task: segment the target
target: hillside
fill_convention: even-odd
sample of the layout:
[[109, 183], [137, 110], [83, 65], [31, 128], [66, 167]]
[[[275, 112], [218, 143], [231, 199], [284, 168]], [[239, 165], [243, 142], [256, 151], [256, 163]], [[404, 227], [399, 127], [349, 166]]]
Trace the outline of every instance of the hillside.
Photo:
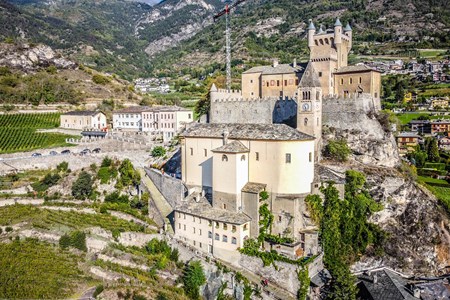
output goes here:
[[[0, 38], [45, 43], [56, 49], [61, 49], [67, 57], [96, 69], [117, 74], [127, 79], [170, 71], [195, 68], [205, 75], [210, 69], [200, 69], [198, 65], [212, 66], [214, 70], [223, 68], [224, 52], [224, 19], [212, 24], [212, 16], [224, 6], [220, 0], [167, 0], [152, 6], [140, 2], [120, 0], [73, 1], [0, 0], [0, 23], [2, 27]], [[360, 0], [344, 1], [306, 0], [302, 1], [282, 0], [249, 0], [241, 5], [232, 15], [234, 65], [239, 65], [242, 60], [267, 60], [275, 56], [284, 61], [307, 57], [304, 29], [309, 18], [320, 24], [330, 27], [338, 15], [345, 22], [349, 21], [354, 28], [356, 40], [354, 54], [402, 53], [417, 48], [449, 48], [450, 10], [445, 0], [378, 0], [374, 1]], [[169, 73], [173, 76], [179, 72]]]
[[[450, 29], [450, 10], [446, 1], [424, 1], [408, 0], [406, 6], [404, 1], [381, 0], [375, 1], [298, 1], [284, 0], [278, 1], [263, 0], [259, 1], [248, 1], [236, 10], [233, 16], [233, 54], [234, 64], [238, 65], [243, 61], [250, 65], [252, 60], [269, 60], [276, 56], [284, 62], [290, 61], [294, 58], [306, 59], [309, 54], [306, 43], [305, 30], [308, 20], [313, 19], [317, 28], [322, 24], [325, 28], [331, 28], [336, 17], [340, 17], [344, 24], [348, 22], [353, 26], [355, 41], [353, 49], [354, 54], [400, 54], [418, 48], [449, 48], [450, 41], [448, 33]], [[158, 67], [163, 68], [168, 65], [191, 67], [217, 62], [224, 62], [224, 19], [200, 31], [196, 36], [176, 47], [157, 56], [153, 61]], [[355, 60], [355, 55], [351, 59]]]
[[86, 104], [95, 106], [105, 100], [114, 99], [118, 104], [126, 102], [140, 101], [141, 97], [134, 93], [128, 82], [119, 78], [98, 72], [69, 60], [46, 45], [20, 44], [14, 44], [0, 43], [0, 104], [15, 105], [30, 105], [64, 103], [74, 105]]
[[205, 2], [201, 0], [168, 0], [152, 7], [144, 3], [119, 0], [107, 1], [102, 0], [94, 1], [64, 1], [0, 0], [0, 23], [3, 29], [0, 33], [0, 39], [22, 40], [47, 44], [53, 48], [64, 50], [65, 55], [79, 62], [102, 71], [117, 74], [126, 79], [134, 77], [147, 75], [153, 70], [146, 51], [151, 54], [180, 40], [191, 37], [208, 23], [204, 14], [210, 14], [221, 1], [217, 0]]

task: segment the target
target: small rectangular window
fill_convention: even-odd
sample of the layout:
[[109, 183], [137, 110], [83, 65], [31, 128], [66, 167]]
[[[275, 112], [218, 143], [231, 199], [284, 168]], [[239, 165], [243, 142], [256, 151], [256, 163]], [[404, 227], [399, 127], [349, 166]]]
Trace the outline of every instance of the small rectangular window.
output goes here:
[[199, 230], [199, 234], [201, 237], [202, 233], [202, 230], [200, 228]]
[[207, 157], [207, 149], [204, 149], [204, 156]]
[[286, 163], [291, 163], [291, 154], [290, 153], [286, 153]]
[[284, 85], [287, 86], [288, 85], [288, 81], [286, 80], [284, 80]]
[[228, 241], [228, 237], [225, 235], [223, 235], [223, 239], [222, 240], [223, 242], [227, 242]]
[[193, 148], [190, 148], [190, 154], [192, 157], [193, 153]]
[[282, 220], [282, 216], [278, 216], [278, 222], [281, 222]]
[[237, 239], [234, 237], [232, 237], [232, 244], [237, 244]]
[[210, 231], [208, 231], [208, 238], [212, 238], [212, 232]]
[[183, 225], [184, 229], [185, 232], [186, 230], [186, 225]]
[[309, 162], [312, 162], [312, 152], [310, 152], [309, 155]]
[[223, 225], [223, 229], [226, 230], [227, 230], [227, 224], [225, 222]]
[[322, 72], [319, 72], [318, 76], [321, 77], [322, 77]]
[[255, 155], [256, 161], [259, 161], [259, 152], [256, 152]]
[[194, 235], [196, 232], [196, 228], [194, 226], [193, 231]]
[[177, 224], [179, 225], [178, 227], [181, 231], [181, 223]]
[[218, 235], [216, 232], [215, 236], [215, 240], [219, 241], [220, 239], [219, 233]]
[[232, 225], [232, 232], [236, 232], [237, 228], [235, 225]]
[[279, 88], [280, 84], [280, 80], [277, 80], [277, 85]]
[[200, 241], [199, 246], [201, 249], [202, 247], [202, 243]]
[[224, 202], [223, 207], [223, 209], [227, 209], [227, 206]]

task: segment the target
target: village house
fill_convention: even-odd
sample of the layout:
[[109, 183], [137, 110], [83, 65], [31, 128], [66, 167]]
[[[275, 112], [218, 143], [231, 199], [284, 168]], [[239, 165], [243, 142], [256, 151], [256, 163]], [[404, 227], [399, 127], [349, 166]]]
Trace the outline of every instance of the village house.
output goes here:
[[450, 132], [450, 120], [442, 119], [443, 120], [439, 120], [431, 121], [431, 132], [432, 134], [439, 133], [445, 133]]
[[431, 109], [447, 109], [449, 106], [449, 101], [448, 97], [444, 97], [446, 98], [441, 98], [431, 99], [430, 108]]
[[153, 135], [157, 135], [162, 137], [165, 142], [171, 139], [176, 136], [179, 131], [185, 124], [193, 122], [193, 112], [188, 109], [176, 106], [155, 106], [142, 111], [142, 131], [147, 132]]
[[62, 128], [84, 130], [90, 130], [107, 131], [107, 121], [106, 116], [103, 112], [99, 111], [71, 111], [60, 115], [60, 127]]
[[419, 144], [420, 138], [420, 136], [414, 132], [400, 132], [396, 137], [397, 144], [399, 152], [400, 155], [404, 155], [410, 152], [413, 152]]
[[409, 126], [411, 129], [411, 131], [416, 132], [420, 134], [431, 134], [431, 122], [428, 120], [413, 120], [409, 122]]

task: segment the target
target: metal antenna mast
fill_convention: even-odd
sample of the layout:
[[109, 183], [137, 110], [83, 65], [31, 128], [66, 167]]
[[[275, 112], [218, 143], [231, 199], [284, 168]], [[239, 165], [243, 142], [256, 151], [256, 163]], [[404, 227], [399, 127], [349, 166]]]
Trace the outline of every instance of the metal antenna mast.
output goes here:
[[220, 17], [224, 15], [226, 16], [226, 30], [225, 34], [226, 38], [226, 86], [227, 90], [231, 90], [231, 19], [230, 12], [231, 14], [231, 9], [236, 7], [239, 4], [247, 0], [239, 0], [234, 3], [230, 5], [226, 4], [225, 8], [220, 12], [214, 16], [214, 21], [215, 21]]

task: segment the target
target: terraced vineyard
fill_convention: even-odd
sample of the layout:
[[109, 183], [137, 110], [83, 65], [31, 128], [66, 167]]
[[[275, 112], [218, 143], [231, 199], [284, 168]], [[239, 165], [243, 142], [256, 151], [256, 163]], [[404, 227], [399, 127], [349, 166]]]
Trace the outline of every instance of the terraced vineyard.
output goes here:
[[34, 149], [62, 146], [68, 145], [65, 140], [73, 136], [55, 133], [40, 133], [35, 131], [38, 129], [49, 129], [59, 127], [60, 113], [43, 113], [41, 114], [22, 114], [0, 115], [0, 153], [8, 153], [33, 150]]

